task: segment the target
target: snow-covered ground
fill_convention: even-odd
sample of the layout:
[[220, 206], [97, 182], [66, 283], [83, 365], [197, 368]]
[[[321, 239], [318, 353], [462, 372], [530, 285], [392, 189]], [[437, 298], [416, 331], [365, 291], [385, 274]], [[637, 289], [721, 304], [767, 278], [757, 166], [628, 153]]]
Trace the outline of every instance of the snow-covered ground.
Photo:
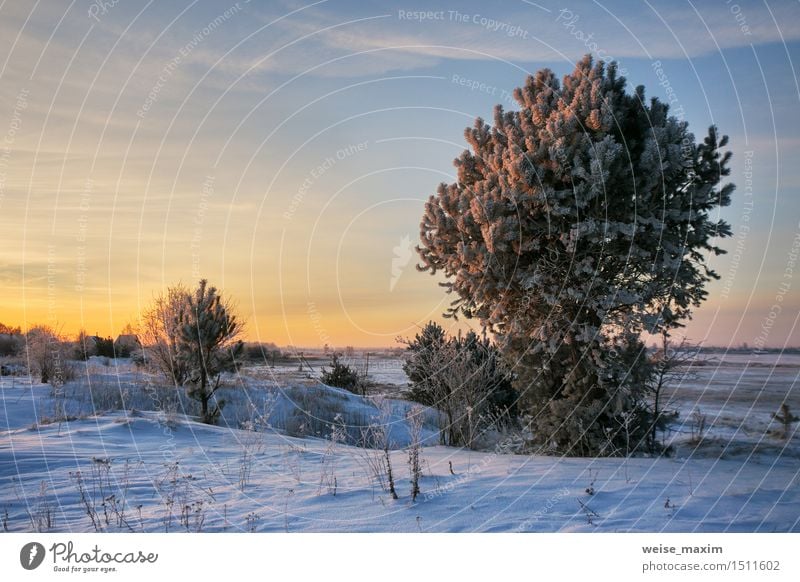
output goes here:
[[[393, 500], [370, 468], [382, 452], [357, 446], [359, 431], [381, 416], [375, 400], [320, 386], [275, 383], [247, 376], [225, 393], [230, 402], [221, 426], [206, 426], [181, 412], [187, 401], [154, 385], [155, 379], [128, 366], [91, 366], [92, 392], [84, 379], [69, 385], [54, 399], [50, 388], [21, 377], [0, 377], [0, 523], [8, 531], [405, 531], [747, 531], [800, 531], [800, 438], [781, 440], [771, 416], [785, 399], [794, 411], [800, 410], [796, 381], [800, 370], [797, 362], [760, 357], [759, 365], [740, 359], [717, 358], [698, 368], [696, 377], [671, 390], [670, 397], [681, 412], [669, 436], [676, 454], [668, 458], [591, 459], [499, 454], [438, 446], [433, 411], [426, 411], [421, 496], [411, 502], [407, 458], [409, 402], [386, 400], [384, 417], [394, 446], [391, 457], [400, 499]], [[337, 443], [321, 437], [332, 419], [348, 427]], [[698, 416], [707, 418], [701, 445], [690, 443]], [[297, 424], [299, 408], [313, 406], [314, 421]], [[124, 403], [126, 411], [102, 412]]]

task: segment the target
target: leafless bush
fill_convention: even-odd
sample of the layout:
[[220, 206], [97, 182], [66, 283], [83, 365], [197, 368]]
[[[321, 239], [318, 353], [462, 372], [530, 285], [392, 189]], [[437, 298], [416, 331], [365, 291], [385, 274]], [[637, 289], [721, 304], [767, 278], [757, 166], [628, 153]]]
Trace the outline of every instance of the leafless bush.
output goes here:
[[85, 512], [89, 518], [95, 531], [98, 532], [102, 531], [102, 521], [97, 511], [95, 497], [88, 491], [83, 474], [80, 470], [75, 472], [70, 472], [70, 477], [74, 484], [78, 492], [80, 500]]
[[213, 500], [213, 494], [208, 490], [198, 487], [194, 484], [195, 478], [190, 474], [181, 473], [179, 460], [165, 465], [165, 472], [156, 483], [156, 489], [160, 496], [164, 511], [162, 517], [165, 532], [169, 532], [177, 514], [179, 525], [187, 531], [200, 532], [204, 528], [208, 499]]
[[87, 386], [86, 396], [89, 398], [93, 413], [98, 413], [117, 410], [126, 410], [130, 409], [131, 401], [131, 391], [128, 387], [116, 382], [106, 379], [94, 380], [93, 382], [90, 376]]
[[167, 386], [149, 383], [138, 383], [143, 386], [142, 390], [131, 392], [130, 407], [142, 410], [152, 410], [161, 413], [160, 423], [173, 428], [177, 425], [179, 411], [189, 414], [195, 413], [196, 404], [188, 398], [183, 390], [178, 389], [174, 386]]
[[25, 335], [25, 347], [28, 364], [28, 368], [34, 373], [38, 375], [42, 383], [49, 383], [55, 386], [60, 386], [74, 377], [74, 371], [67, 361], [67, 351], [65, 342], [58, 329], [47, 325], [35, 325]]
[[422, 471], [420, 458], [421, 444], [421, 437], [423, 421], [423, 410], [421, 406], [417, 405], [413, 406], [407, 415], [407, 419], [409, 427], [410, 440], [408, 448], [408, 462], [409, 466], [412, 503], [420, 493], [420, 480], [422, 475]]
[[238, 488], [242, 491], [249, 485], [252, 473], [255, 456], [263, 452], [264, 446], [263, 438], [261, 434], [251, 431], [245, 431], [240, 440], [241, 448], [239, 463]]
[[380, 396], [374, 401], [380, 412], [376, 420], [363, 431], [362, 443], [363, 457], [371, 478], [378, 483], [381, 489], [389, 493], [394, 500], [398, 499], [395, 486], [394, 475], [391, 463], [391, 457], [389, 452], [392, 447], [389, 435], [389, 424], [391, 417], [391, 408], [388, 402]]
[[690, 433], [691, 431], [690, 442], [693, 444], [698, 444], [702, 442], [706, 430], [707, 416], [696, 409], [691, 416]]
[[679, 344], [674, 344], [671, 340], [667, 330], [663, 330], [661, 336], [661, 347], [651, 357], [652, 374], [649, 379], [648, 388], [651, 395], [651, 402], [649, 403], [651, 423], [646, 436], [646, 447], [651, 452], [655, 452], [663, 448], [663, 444], [658, 440], [658, 431], [666, 430], [668, 423], [678, 415], [678, 411], [668, 408], [669, 403], [663, 403], [663, 396], [668, 387], [697, 379], [693, 366], [700, 346], [691, 345], [684, 337]]
[[271, 418], [278, 402], [277, 394], [270, 392], [265, 396], [260, 408], [251, 400], [248, 404], [250, 412], [248, 420], [242, 422], [242, 427], [245, 431], [262, 432], [272, 429]]
[[58, 424], [75, 420], [79, 418], [79, 414], [72, 412], [68, 412], [68, 401], [61, 389], [55, 389], [48, 400], [39, 401], [37, 420], [37, 425], [42, 426], [52, 424]]
[[159, 371], [175, 386], [182, 386], [186, 380], [189, 372], [187, 363], [178, 357], [178, 340], [179, 332], [177, 318], [190, 290], [184, 286], [178, 283], [155, 297], [152, 303], [143, 314], [141, 327], [144, 361], [154, 369]]
[[[47, 491], [47, 485], [45, 481], [41, 481], [40, 484], [38, 496], [35, 503], [35, 506], [32, 511], [27, 502], [25, 504], [27, 514], [33, 531], [41, 533], [50, 531], [55, 525], [55, 517], [54, 510], [48, 498]], [[7, 528], [7, 521], [8, 515], [6, 510], [4, 521], [4, 528]]]
[[319, 494], [326, 487], [328, 494], [336, 495], [338, 486], [336, 474], [335, 470], [339, 444], [345, 441], [346, 435], [341, 415], [337, 414], [330, 426], [330, 431], [329, 442], [323, 455], [321, 462], [321, 467], [319, 487]]
[[179, 461], [166, 464], [164, 474], [156, 484], [156, 488], [161, 496], [161, 502], [164, 507], [164, 512], [162, 516], [162, 521], [166, 534], [170, 530], [174, 516], [174, 508], [177, 501], [181, 507], [180, 498], [185, 497], [180, 495], [179, 489], [182, 482], [181, 476], [179, 470]]
[[[127, 499], [130, 483], [131, 474], [141, 468], [143, 462], [133, 463], [126, 459], [122, 469], [122, 474], [120, 478], [115, 480], [117, 487], [115, 492], [105, 497], [104, 502], [104, 514], [108, 515], [108, 509], [113, 515], [113, 521], [118, 529], [126, 528], [133, 533], [134, 529], [129, 522], [126, 514], [128, 509], [128, 503]], [[105, 473], [108, 485], [110, 486], [111, 461], [109, 459], [107, 465], [107, 470], [100, 470], [99, 475]]]
[[292, 476], [295, 481], [299, 484], [302, 482], [302, 468], [300, 456], [302, 455], [303, 450], [297, 447], [291, 445], [282, 452], [284, 472]]

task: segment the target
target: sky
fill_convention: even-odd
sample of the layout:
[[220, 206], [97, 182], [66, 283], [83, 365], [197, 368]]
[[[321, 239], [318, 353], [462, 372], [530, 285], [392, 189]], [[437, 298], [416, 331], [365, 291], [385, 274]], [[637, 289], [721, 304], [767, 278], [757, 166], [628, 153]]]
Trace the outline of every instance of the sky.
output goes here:
[[178, 281], [191, 286], [204, 277], [234, 300], [251, 340], [303, 346], [387, 346], [443, 313], [450, 301], [436, 278], [416, 270], [415, 246], [424, 203], [440, 182], [455, 182], [453, 161], [466, 146], [462, 131], [479, 116], [491, 119], [494, 104], [516, 108], [510, 93], [530, 75], [546, 66], [562, 77], [584, 54], [619, 63], [631, 87], [644, 84], [648, 95], [671, 101], [699, 137], [714, 123], [730, 138], [733, 203], [720, 214], [732, 224], [734, 236], [721, 242], [729, 253], [709, 260], [721, 276], [685, 331], [690, 340], [718, 346], [800, 346], [800, 115], [800, 80], [800, 6], [797, 2], [711, 1], [578, 2], [510, 0], [494, 2], [216, 1], [63, 0], [4, 1], [0, 10], [0, 322], [27, 327], [40, 322], [58, 326], [64, 331], [116, 335], [127, 323], [134, 323], [156, 294]]

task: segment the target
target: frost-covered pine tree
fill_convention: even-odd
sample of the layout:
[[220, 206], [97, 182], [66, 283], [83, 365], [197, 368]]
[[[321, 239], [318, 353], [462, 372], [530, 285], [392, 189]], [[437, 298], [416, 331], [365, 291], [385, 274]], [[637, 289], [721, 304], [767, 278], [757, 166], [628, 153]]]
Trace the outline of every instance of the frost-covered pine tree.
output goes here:
[[729, 204], [733, 185], [719, 186], [731, 154], [720, 154], [727, 141], [712, 126], [703, 142], [697, 144], [686, 123], [668, 115], [668, 107], [657, 99], [646, 100], [643, 86], [628, 94], [615, 64], [595, 63], [587, 55], [561, 83], [545, 68], [514, 91], [518, 112], [496, 107], [492, 127], [479, 117], [464, 135], [471, 148], [455, 160], [459, 181], [441, 185], [426, 203], [420, 229], [420, 270], [446, 276], [446, 287], [455, 297], [448, 314], [477, 318], [494, 333], [518, 376], [518, 388], [532, 410], [535, 437], [543, 444], [569, 454], [590, 455], [619, 452], [633, 425], [636, 440], [643, 437], [648, 423], [642, 399], [648, 372], [640, 334], [678, 327], [706, 297], [705, 283], [718, 276], [706, 264], [706, 255], [723, 253], [714, 240], [731, 234], [729, 225], [715, 216], [719, 207]]
[[224, 300], [215, 287], [210, 286], [204, 278], [193, 293], [186, 294], [176, 313], [174, 326], [177, 331], [177, 351], [179, 362], [187, 368], [187, 394], [200, 403], [203, 422], [214, 424], [221, 412], [224, 402], [219, 400], [213, 410], [208, 407], [220, 386], [221, 372], [235, 370], [237, 359], [243, 350], [243, 344], [238, 338], [243, 330], [243, 324], [237, 319], [229, 302]]
[[429, 406], [437, 406], [437, 387], [440, 383], [442, 374], [446, 373], [448, 339], [445, 331], [437, 322], [429, 321], [413, 340], [398, 340], [407, 345], [404, 360], [403, 369], [409, 379], [411, 388], [409, 394], [410, 400]]

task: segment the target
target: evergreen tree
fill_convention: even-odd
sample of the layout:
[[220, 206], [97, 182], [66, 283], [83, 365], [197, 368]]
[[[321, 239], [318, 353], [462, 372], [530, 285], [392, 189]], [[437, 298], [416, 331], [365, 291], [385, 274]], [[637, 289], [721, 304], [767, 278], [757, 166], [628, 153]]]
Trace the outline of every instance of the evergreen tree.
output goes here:
[[469, 403], [476, 415], [480, 415], [488, 421], [505, 423], [514, 422], [517, 417], [517, 402], [519, 395], [513, 386], [512, 375], [508, 369], [497, 346], [488, 337], [480, 337], [471, 330], [463, 338], [459, 337], [453, 340], [456, 354], [465, 361], [467, 373], [480, 381], [475, 401]]
[[188, 385], [187, 394], [200, 403], [203, 422], [212, 423], [216, 421], [224, 405], [224, 401], [218, 400], [213, 410], [209, 409], [209, 403], [219, 387], [222, 372], [234, 370], [243, 349], [243, 343], [237, 339], [244, 327], [232, 312], [232, 307], [229, 302], [223, 301], [216, 288], [208, 285], [207, 280], [202, 279], [193, 294], [187, 294], [181, 304], [175, 317], [175, 328], [177, 332], [177, 356], [188, 372], [187, 379]]
[[404, 360], [403, 369], [409, 379], [411, 387], [409, 399], [427, 406], [435, 406], [438, 389], [437, 384], [445, 362], [444, 351], [448, 342], [445, 330], [437, 323], [429, 321], [412, 341], [406, 341], [406, 354]]
[[95, 339], [95, 355], [103, 357], [111, 358], [115, 358], [115, 353], [114, 342], [112, 338], [108, 337], [104, 338], [97, 336]]
[[358, 394], [361, 383], [357, 372], [347, 365], [341, 362], [338, 354], [334, 352], [331, 358], [331, 367], [330, 372], [323, 367], [320, 380], [324, 384], [330, 386], [342, 388]]
[[490, 426], [507, 425], [516, 421], [518, 394], [512, 385], [511, 376], [497, 347], [486, 337], [482, 338], [472, 331], [462, 336], [448, 337], [441, 326], [430, 321], [414, 339], [405, 341], [407, 346], [404, 369], [411, 382], [409, 399], [439, 409], [441, 413], [440, 436], [442, 444], [472, 446], [481, 432]]
[[[730, 153], [719, 153], [728, 141], [712, 126], [703, 142], [698, 144], [686, 123], [668, 115], [668, 106], [654, 98], [647, 102], [641, 85], [630, 95], [614, 64], [595, 63], [587, 55], [561, 83], [549, 69], [540, 71], [514, 92], [519, 111], [495, 107], [493, 127], [478, 118], [464, 134], [473, 151], [465, 151], [455, 162], [459, 181], [442, 185], [426, 204], [420, 227], [420, 270], [446, 276], [446, 289], [456, 297], [447, 315], [477, 317], [495, 336], [518, 376], [518, 387], [534, 414], [533, 428], [538, 441], [564, 453], [592, 455], [624, 450], [621, 423], [630, 424], [630, 414], [645, 414], [640, 402], [649, 366], [639, 338], [643, 332], [657, 333], [678, 327], [706, 297], [705, 283], [718, 276], [706, 263], [706, 255], [723, 253], [714, 240], [732, 234], [728, 223], [713, 218], [719, 207], [729, 205], [733, 184], [718, 187], [723, 176], [727, 176]], [[646, 427], [651, 424], [642, 417], [636, 424]]]
[[88, 360], [91, 356], [96, 355], [95, 339], [89, 337], [85, 330], [81, 329], [78, 334], [76, 340], [74, 354], [75, 358], [79, 360]]

